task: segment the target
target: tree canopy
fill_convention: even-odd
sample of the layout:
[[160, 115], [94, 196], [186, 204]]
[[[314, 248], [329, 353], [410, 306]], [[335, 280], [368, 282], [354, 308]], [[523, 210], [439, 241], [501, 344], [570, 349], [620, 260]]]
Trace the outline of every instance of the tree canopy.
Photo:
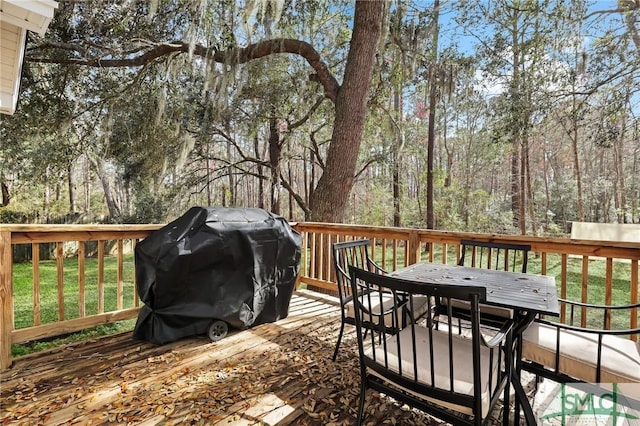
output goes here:
[[17, 114], [0, 118], [0, 179], [3, 193], [0, 220], [46, 220], [82, 215], [84, 220], [151, 222], [169, 220], [195, 204], [262, 207], [296, 220], [370, 223], [495, 232], [561, 232], [570, 220], [640, 222], [640, 197], [637, 107], [639, 37], [635, 26], [640, 7], [629, 1], [604, 3], [579, 0], [503, 0], [488, 2], [446, 1], [310, 1], [260, 0], [115, 2], [62, 0], [46, 35], [29, 35]]

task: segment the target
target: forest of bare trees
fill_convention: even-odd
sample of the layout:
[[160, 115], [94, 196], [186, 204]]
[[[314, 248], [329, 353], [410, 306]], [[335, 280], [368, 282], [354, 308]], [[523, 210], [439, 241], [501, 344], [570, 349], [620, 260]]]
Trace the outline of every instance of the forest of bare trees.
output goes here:
[[29, 35], [17, 113], [0, 117], [0, 182], [2, 186], [1, 222], [103, 221], [148, 223], [169, 221], [195, 205], [262, 207], [292, 219], [506, 233], [561, 234], [572, 220], [640, 223], [639, 69], [640, 64], [639, 1], [534, 0], [332, 1], [245, 0], [199, 1], [162, 0], [131, 2], [61, 0], [46, 36]]

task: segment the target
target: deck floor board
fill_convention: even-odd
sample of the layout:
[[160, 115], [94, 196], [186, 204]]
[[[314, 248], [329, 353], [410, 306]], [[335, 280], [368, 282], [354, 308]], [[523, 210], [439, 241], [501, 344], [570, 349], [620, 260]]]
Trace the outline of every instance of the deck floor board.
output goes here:
[[[264, 324], [242, 331], [233, 331], [219, 342], [210, 342], [206, 337], [196, 336], [160, 346], [132, 339], [131, 333], [105, 337], [19, 358], [0, 376], [0, 425], [110, 425], [114, 424], [141, 425], [215, 424], [234, 425], [349, 425], [355, 423], [359, 394], [359, 372], [353, 327], [347, 327], [337, 363], [331, 359], [340, 324], [339, 306], [335, 298], [306, 291], [297, 291], [292, 298], [288, 317], [275, 323]], [[373, 392], [368, 392], [367, 424], [439, 425], [441, 422]]]

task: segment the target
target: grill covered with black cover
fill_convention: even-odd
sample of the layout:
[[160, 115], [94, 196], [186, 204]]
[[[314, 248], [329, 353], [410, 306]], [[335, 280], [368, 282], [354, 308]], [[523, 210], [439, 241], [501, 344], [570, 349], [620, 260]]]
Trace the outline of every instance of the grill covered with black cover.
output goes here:
[[182, 216], [153, 233], [135, 246], [135, 267], [138, 292], [143, 303], [134, 331], [134, 337], [158, 344], [166, 343], [188, 336], [206, 333], [209, 324], [215, 319], [227, 322], [231, 327], [242, 329], [264, 323], [273, 322], [286, 317], [300, 263], [301, 237], [282, 217], [261, 209], [236, 208], [193, 207]]

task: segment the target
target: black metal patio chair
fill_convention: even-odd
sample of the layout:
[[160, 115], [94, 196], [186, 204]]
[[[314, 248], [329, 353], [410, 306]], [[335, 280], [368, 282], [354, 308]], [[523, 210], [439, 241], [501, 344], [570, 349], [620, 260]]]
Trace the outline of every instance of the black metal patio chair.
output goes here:
[[[502, 327], [489, 339], [480, 332], [480, 303], [486, 299], [486, 289], [481, 287], [418, 283], [378, 274], [350, 266], [353, 300], [354, 304], [361, 374], [361, 388], [357, 424], [363, 424], [366, 390], [373, 389], [454, 425], [486, 425], [500, 396], [509, 401], [513, 329], [513, 320], [505, 319]], [[402, 315], [413, 315], [417, 305], [412, 301], [419, 296], [426, 299], [429, 306], [436, 297], [446, 301], [447, 317], [452, 320], [452, 301], [461, 299], [470, 305], [471, 336], [461, 336], [450, 327], [441, 330], [435, 329], [432, 316], [426, 316], [426, 324], [411, 322], [402, 327]], [[377, 297], [381, 303], [384, 292], [390, 292], [394, 302], [383, 311], [373, 313], [369, 308]], [[399, 330], [392, 334], [383, 324], [390, 315], [392, 322]], [[503, 410], [503, 424], [509, 424], [509, 408]], [[377, 327], [364, 327], [365, 323], [381, 325]]]
[[[461, 240], [461, 254], [458, 262], [458, 266], [468, 266], [478, 268], [527, 273], [528, 253], [531, 249], [531, 245], [514, 244], [467, 240]], [[504, 318], [512, 317], [513, 313], [510, 309], [493, 306], [481, 305], [481, 321], [484, 326], [500, 326]], [[469, 319], [469, 305], [461, 302], [454, 302], [454, 316], [458, 321], [458, 328], [463, 327], [459, 319]], [[438, 312], [443, 309], [437, 307]]]
[[640, 303], [617, 305], [598, 304], [559, 299], [560, 304], [567, 312], [566, 323], [539, 318], [524, 332], [522, 353], [524, 370], [560, 383], [580, 382], [599, 383], [617, 383], [632, 384], [630, 393], [626, 395], [640, 402], [640, 329], [637, 318], [640, 312]]
[[[341, 307], [341, 323], [340, 330], [336, 345], [332, 359], [336, 360], [343, 335], [345, 324], [355, 325], [355, 318], [352, 300], [351, 286], [348, 266], [354, 266], [378, 274], [386, 274], [386, 271], [373, 260], [369, 256], [368, 248], [370, 244], [370, 239], [360, 239], [356, 240], [336, 243], [333, 244], [333, 257], [336, 279]], [[387, 306], [393, 305], [395, 301], [392, 294], [388, 292], [383, 292], [380, 299], [376, 298], [372, 299], [374, 301], [372, 305], [366, 308], [374, 312], [386, 309]], [[420, 307], [415, 312], [421, 316], [426, 312], [427, 305], [426, 300], [418, 298], [414, 302]], [[392, 330], [393, 326], [387, 319], [387, 326]], [[405, 318], [405, 321], [418, 319], [416, 317], [412, 319]]]

